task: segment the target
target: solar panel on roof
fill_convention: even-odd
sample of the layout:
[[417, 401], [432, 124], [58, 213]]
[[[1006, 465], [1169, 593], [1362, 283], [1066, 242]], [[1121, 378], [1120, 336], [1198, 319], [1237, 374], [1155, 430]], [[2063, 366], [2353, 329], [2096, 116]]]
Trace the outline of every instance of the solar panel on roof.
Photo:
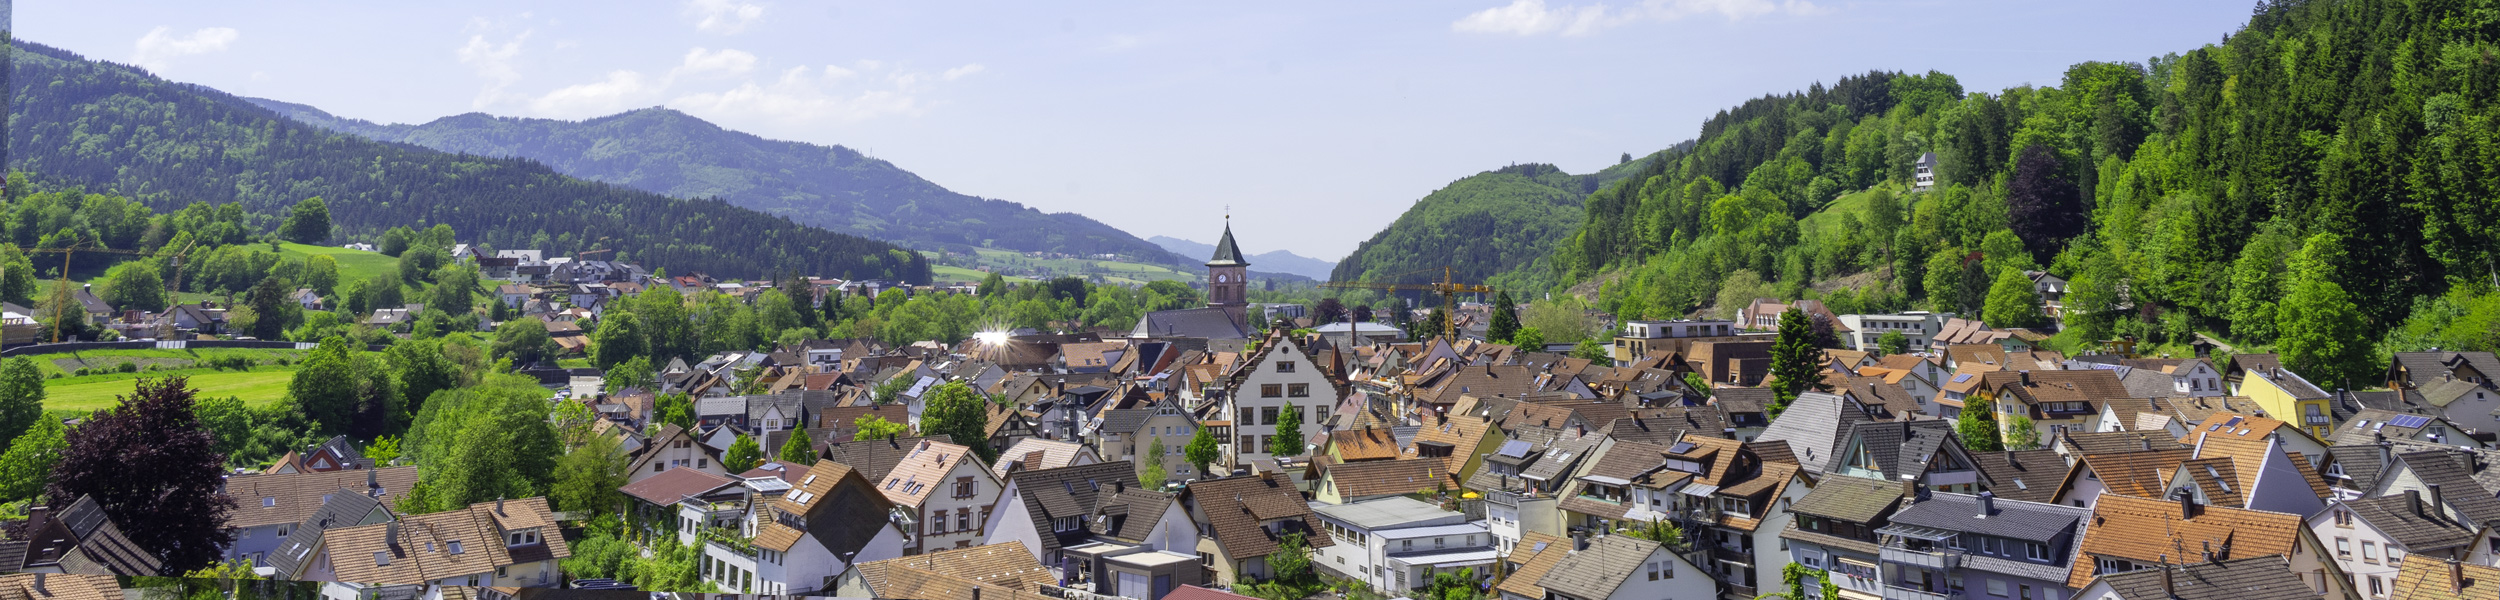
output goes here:
[[1505, 441], [1498, 453], [1502, 456], [1514, 458], [1522, 458], [1529, 451], [1533, 448], [1533, 444], [1523, 441], [1515, 440]]
[[2223, 424], [2226, 427], [2234, 427], [2244, 420], [2242, 417], [2238, 417], [2234, 416]]
[[1951, 381], [1954, 383], [1960, 383], [1969, 380], [1973, 374], [1963, 373], [1961, 374], [1956, 374]]
[[2429, 417], [2422, 415], [2398, 415], [2389, 420], [2386, 424], [2404, 428], [2417, 428], [2429, 423]]
[[1680, 454], [1688, 452], [1694, 448], [1695, 444], [1688, 442], [1678, 442], [1669, 449], [1669, 453]]

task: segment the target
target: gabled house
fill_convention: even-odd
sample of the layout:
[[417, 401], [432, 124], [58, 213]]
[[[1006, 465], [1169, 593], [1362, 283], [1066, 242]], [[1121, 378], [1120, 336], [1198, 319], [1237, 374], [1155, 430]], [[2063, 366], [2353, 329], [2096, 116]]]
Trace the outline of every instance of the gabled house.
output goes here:
[[326, 556], [321, 547], [321, 542], [327, 530], [381, 523], [396, 518], [383, 502], [367, 494], [341, 488], [328, 495], [320, 507], [302, 521], [293, 525], [291, 533], [266, 555], [248, 558], [253, 564], [271, 569], [271, 578], [301, 581], [335, 580], [335, 573], [308, 573], [316, 555]]
[[2001, 499], [1986, 491], [1975, 495], [1918, 491], [1915, 500], [1892, 515], [1890, 525], [1876, 531], [1883, 545], [1881, 554], [1887, 597], [1936, 598], [1956, 596], [1975, 598], [2044, 598], [2061, 596], [2068, 589], [2067, 580], [2091, 510], [2075, 507]]
[[2334, 430], [2331, 440], [2336, 446], [2367, 446], [2389, 440], [2448, 446], [2469, 449], [2477, 449], [2489, 447], [2468, 434], [2465, 428], [2444, 417], [2426, 415], [2397, 413], [2380, 409], [2366, 409], [2354, 413], [2351, 419]]
[[627, 514], [628, 522], [641, 524], [641, 530], [636, 532], [639, 541], [648, 544], [665, 536], [665, 543], [683, 545], [691, 543], [708, 529], [742, 530], [749, 494], [736, 478], [690, 468], [670, 470], [621, 487], [619, 491], [628, 498]]
[[1892, 482], [1834, 475], [1820, 480], [1812, 491], [1791, 505], [1795, 521], [1779, 536], [1790, 543], [1792, 561], [1824, 572], [1821, 578], [1808, 578], [1807, 588], [1819, 588], [1823, 580], [1830, 580], [1844, 595], [1859, 594], [1863, 597], [1882, 598], [1885, 592], [1879, 568], [1881, 549], [1879, 531], [1890, 525], [1890, 519], [1902, 504], [1904, 485]]
[[1189, 557], [1196, 547], [1195, 527], [1171, 494], [1144, 490], [1137, 481], [1135, 470], [1129, 463], [1099, 463], [1059, 468], [1010, 472], [986, 529], [986, 544], [1021, 542], [1034, 553], [1036, 560], [1059, 571], [1065, 580], [1076, 581], [1103, 572], [1102, 559], [1140, 553], [1151, 554], [1174, 553]]
[[894, 506], [911, 535], [904, 552], [907, 556], [947, 548], [968, 548], [982, 541], [986, 534], [978, 528], [987, 523], [1001, 487], [998, 481], [965, 446], [924, 438], [912, 444], [872, 483]]
[[[774, 499], [763, 509], [749, 512], [755, 534], [751, 543], [741, 546], [728, 541], [707, 540], [706, 545], [718, 545], [733, 559], [707, 568], [704, 576], [722, 589], [737, 593], [798, 595], [829, 588], [832, 579], [855, 564], [899, 557], [906, 546], [905, 532], [888, 517], [894, 507], [865, 477], [847, 465], [820, 459], [783, 495]], [[707, 557], [724, 554], [707, 551]]]
[[0, 569], [28, 573], [121, 576], [162, 576], [165, 566], [152, 550], [140, 546], [128, 538], [117, 523], [90, 497], [80, 496], [67, 506], [57, 510], [39, 506], [27, 509], [27, 518], [15, 527], [10, 540], [0, 543]]
[[2393, 354], [2385, 377], [2385, 385], [2391, 389], [2417, 389], [2434, 382], [2446, 380], [2458, 380], [2486, 387], [2495, 387], [2495, 378], [2500, 378], [2500, 356], [2490, 352], [2462, 352], [2433, 350], [2426, 352], [2399, 352]]
[[2315, 437], [2326, 438], [2335, 426], [2330, 420], [2331, 412], [2328, 405], [2333, 398], [2327, 391], [2288, 369], [2275, 367], [2246, 373], [2238, 387], [2238, 395], [2247, 397], [2265, 411], [2267, 415], [2280, 417], [2301, 427]]
[[1054, 469], [1100, 463], [1099, 455], [1085, 449], [1077, 443], [1037, 438], [1028, 438], [1018, 442], [1000, 454], [998, 460], [989, 467], [995, 477], [1003, 483], [1012, 474], [1020, 471]]
[[1170, 480], [1178, 481], [1202, 477], [1186, 459], [1184, 449], [1195, 434], [1198, 424], [1193, 415], [1167, 396], [1153, 401], [1141, 408], [1105, 410], [1091, 429], [1091, 441], [1105, 462], [1134, 462], [1142, 472], [1148, 462], [1160, 463]]
[[1321, 504], [1346, 504], [1380, 498], [1413, 494], [1455, 488], [1460, 484], [1443, 460], [1410, 458], [1395, 460], [1315, 465], [1318, 472], [1312, 492], [1314, 501]]
[[1195, 551], [1214, 576], [1210, 582], [1229, 586], [1273, 576], [1266, 562], [1280, 547], [1287, 535], [1301, 534], [1308, 548], [1327, 548], [1338, 544], [1337, 536], [1324, 531], [1318, 518], [1289, 481], [1273, 474], [1193, 481], [1180, 496], [1200, 532]]
[[2102, 498], [2118, 495], [2151, 498], [2164, 496], [2169, 485], [2168, 478], [2177, 473], [2178, 467], [2194, 457], [2194, 449], [2176, 448], [2164, 450], [2126, 450], [2104, 454], [2079, 454], [2071, 456], [2076, 462], [2060, 484], [2053, 503], [2092, 509]]
[[2331, 500], [2325, 509], [2307, 518], [2306, 525], [2317, 539], [2330, 545], [2334, 552], [2333, 559], [2366, 598], [2387, 598], [2408, 562], [2440, 563], [2471, 560], [2478, 549], [2484, 549], [2494, 537], [2486, 529], [2463, 521], [2463, 515], [2451, 510], [2439, 485], [2432, 485], [2427, 492], [2411, 489], [2401, 494], [2346, 500]]
[[558, 527], [544, 497], [480, 503], [452, 511], [407, 516], [381, 523], [330, 529], [322, 533], [321, 552], [311, 571], [335, 575], [339, 585], [355, 590], [394, 585], [422, 584], [479, 587], [553, 587], [563, 583], [558, 563], [572, 554]]
[[1852, 424], [1841, 450], [1836, 474], [1887, 481], [1913, 480], [1938, 491], [1969, 494], [1979, 492], [1987, 486], [1969, 453], [1961, 447], [1950, 420], [1860, 422]]
[[1661, 544], [1624, 535], [1607, 535], [1579, 543], [1585, 547], [1574, 550], [1549, 547], [1547, 551], [1559, 551], [1564, 555], [1535, 580], [1535, 586], [1543, 589], [1547, 600], [1627, 600], [1699, 598], [1715, 597], [1717, 587], [1687, 559], [1674, 553]]
[[338, 471], [235, 475], [227, 479], [222, 492], [237, 504], [226, 516], [226, 525], [236, 535], [225, 551], [228, 559], [251, 559], [260, 564], [267, 564], [268, 558], [294, 531], [343, 489], [393, 505], [417, 483], [417, 466]]
[[629, 482], [637, 482], [673, 468], [692, 468], [716, 475], [729, 475], [720, 462], [721, 450], [699, 442], [695, 434], [676, 425], [664, 425], [637, 453], [631, 456], [628, 478]]
[[2105, 495], [2093, 506], [2078, 556], [2073, 561], [2066, 581], [2069, 588], [2081, 589], [2091, 585], [2094, 578], [2177, 564], [2224, 561], [2262, 557], [2282, 557], [2310, 594], [2352, 597], [2347, 579], [2300, 515], [2195, 504], [2185, 499], [2169, 501], [2123, 495]]

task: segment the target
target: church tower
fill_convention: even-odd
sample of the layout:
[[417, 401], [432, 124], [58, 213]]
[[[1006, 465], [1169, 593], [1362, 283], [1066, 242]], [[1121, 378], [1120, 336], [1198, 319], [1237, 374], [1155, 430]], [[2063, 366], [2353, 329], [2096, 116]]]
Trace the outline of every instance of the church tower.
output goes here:
[[1206, 265], [1208, 269], [1208, 307], [1225, 310], [1242, 331], [1251, 332], [1246, 297], [1246, 267], [1250, 265], [1244, 259], [1234, 240], [1228, 221], [1221, 239], [1216, 245], [1214, 254]]

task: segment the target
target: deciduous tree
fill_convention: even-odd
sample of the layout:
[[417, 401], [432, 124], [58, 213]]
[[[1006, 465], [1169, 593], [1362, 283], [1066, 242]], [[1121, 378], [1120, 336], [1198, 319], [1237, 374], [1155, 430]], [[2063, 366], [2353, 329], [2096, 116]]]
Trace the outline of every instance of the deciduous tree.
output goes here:
[[183, 377], [137, 380], [134, 392], [121, 398], [118, 408], [98, 413], [65, 434], [66, 449], [54, 467], [47, 496], [67, 501], [83, 497], [93, 500], [137, 546], [154, 551], [170, 571], [184, 572], [216, 563], [234, 537], [225, 519], [235, 508], [235, 501], [222, 493], [224, 456], [214, 451], [216, 440], [193, 413], [194, 392]]
[[805, 465], [813, 465], [815, 458], [812, 439], [804, 427], [792, 429], [784, 444], [779, 448], [775, 458], [784, 462]]
[[990, 448], [987, 439], [987, 402], [964, 382], [956, 381], [937, 386], [923, 395], [924, 406], [921, 422], [921, 434], [927, 436], [946, 435], [955, 443], [969, 448], [986, 462], [995, 460], [997, 450]]
[[0, 447], [6, 447], [17, 437], [42, 418], [43, 404], [46, 394], [43, 374], [31, 358], [21, 356], [10, 359], [0, 366]]
[[1306, 441], [1303, 435], [1303, 411], [1299, 404], [1286, 403], [1276, 420], [1275, 439], [1272, 445], [1271, 453], [1278, 457], [1295, 457], [1304, 453]]
[[752, 437], [743, 433], [739, 433], [724, 453], [722, 461], [724, 468], [731, 473], [742, 473], [756, 467], [763, 459], [763, 453], [758, 442]]
[[1214, 477], [1209, 470], [1211, 465], [1220, 458], [1218, 444], [1208, 428], [1201, 426], [1196, 428], [1191, 440], [1183, 447], [1183, 458], [1191, 464], [1200, 478]]

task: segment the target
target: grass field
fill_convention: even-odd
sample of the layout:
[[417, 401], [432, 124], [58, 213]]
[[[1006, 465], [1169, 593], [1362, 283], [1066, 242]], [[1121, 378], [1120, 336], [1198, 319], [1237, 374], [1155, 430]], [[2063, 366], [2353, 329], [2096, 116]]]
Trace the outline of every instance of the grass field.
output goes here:
[[44, 409], [89, 411], [117, 406], [119, 396], [132, 392], [137, 378], [185, 374], [201, 398], [237, 397], [249, 405], [261, 405], [283, 398], [294, 374], [291, 367], [261, 367], [249, 372], [220, 371], [196, 369], [151, 373], [117, 374], [48, 380]]
[[281, 257], [289, 261], [307, 260], [311, 255], [330, 255], [338, 262], [340, 273], [339, 282], [361, 281], [369, 279], [380, 273], [397, 273], [397, 259], [380, 253], [354, 250], [332, 246], [321, 246], [287, 243], [282, 245]]
[[[283, 398], [298, 361], [306, 351], [230, 348], [174, 350], [108, 350], [28, 356], [47, 377], [45, 409], [87, 411], [116, 405], [117, 396], [131, 392], [135, 378], [186, 375], [202, 397], [237, 397], [254, 406]], [[223, 371], [199, 366], [212, 358], [247, 357], [256, 363], [247, 371]], [[119, 372], [120, 364], [138, 364], [138, 372]], [[81, 368], [104, 371], [82, 376], [71, 375]]]

